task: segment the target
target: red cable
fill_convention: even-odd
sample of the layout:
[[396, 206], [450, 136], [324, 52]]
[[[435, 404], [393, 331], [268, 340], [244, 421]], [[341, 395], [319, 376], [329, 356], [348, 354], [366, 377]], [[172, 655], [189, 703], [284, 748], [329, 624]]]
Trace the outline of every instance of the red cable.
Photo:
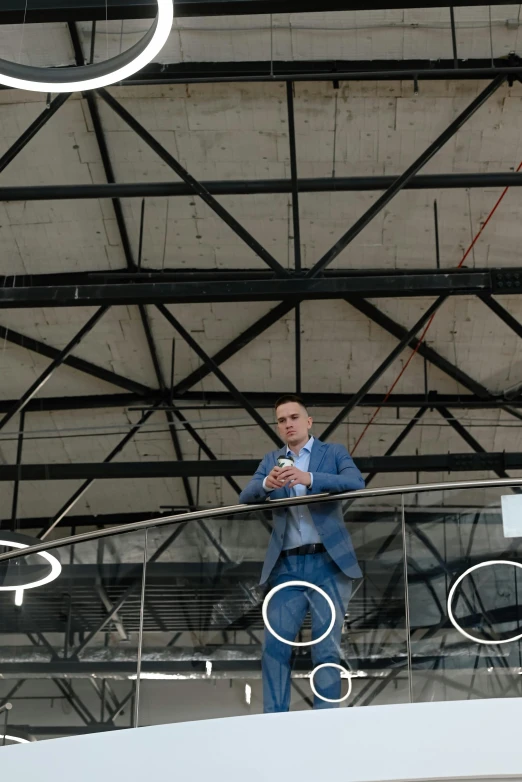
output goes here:
[[[432, 323], [437, 313], [436, 311], [431, 317], [426, 326], [415, 348], [399, 374], [393, 383], [380, 406], [375, 411], [370, 420], [366, 425], [351, 451], [353, 454], [384, 405], [388, 400], [410, 363], [419, 350]], [[509, 186], [506, 186], [495, 204], [491, 210], [487, 218], [475, 236], [459, 262], [457, 269], [460, 269], [471, 251], [480, 237], [493, 216], [509, 189]], [[522, 160], [516, 170], [517, 174], [522, 168]]]

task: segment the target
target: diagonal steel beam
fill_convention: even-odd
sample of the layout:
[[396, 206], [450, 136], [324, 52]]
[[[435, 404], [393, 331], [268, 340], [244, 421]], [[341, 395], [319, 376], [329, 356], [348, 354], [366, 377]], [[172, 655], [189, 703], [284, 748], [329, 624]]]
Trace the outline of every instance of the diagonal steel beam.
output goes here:
[[[74, 369], [85, 373], [102, 381], [124, 389], [142, 396], [158, 395], [158, 391], [130, 379], [121, 376], [109, 370], [102, 368], [82, 359], [69, 355], [64, 358], [63, 364]], [[54, 360], [61, 354], [58, 349], [2, 326], [0, 326], [0, 339]]]
[[[444, 407], [439, 407], [438, 411], [445, 420], [476, 453], [486, 453], [486, 451], [464, 426], [454, 417], [448, 409]], [[492, 470], [501, 478], [507, 478], [511, 477], [508, 473], [503, 470], [496, 469]]]
[[463, 126], [505, 81], [506, 76], [496, 76], [443, 132], [374, 203], [317, 263], [312, 268], [307, 274], [307, 277], [314, 277], [321, 273], [362, 231], [406, 185], [419, 171]]
[[353, 409], [380, 378], [388, 368], [403, 351], [420, 329], [422, 329], [446, 299], [448, 297], [439, 297], [423, 314], [413, 326], [412, 328], [405, 333], [398, 344], [390, 353], [362, 386], [357, 393], [353, 395], [348, 403], [339, 413], [323, 432], [320, 437], [321, 440], [326, 440], [340, 424], [349, 413]]
[[204, 186], [193, 177], [189, 173], [116, 99], [103, 88], [96, 92], [124, 122], [188, 185], [194, 193], [202, 199], [268, 266], [280, 276], [285, 277], [289, 274], [284, 267], [238, 222], [209, 192]]
[[[469, 390], [481, 399], [494, 399], [493, 395], [481, 384], [473, 379], [462, 370], [444, 358], [426, 343], [422, 343], [417, 352], [446, 374]], [[349, 297], [345, 300], [352, 306], [398, 339], [402, 339], [407, 333], [407, 329], [392, 319], [367, 300], [353, 297]], [[409, 343], [412, 348], [417, 347], [419, 341], [416, 337], [412, 337]]]
[[134, 695], [134, 686], [131, 686], [130, 690], [124, 698], [117, 704], [112, 712], [108, 718], [105, 722], [105, 724], [114, 724], [115, 721], [132, 698]]
[[[221, 349], [212, 357], [212, 361], [218, 366], [225, 362], [263, 333], [271, 326], [281, 319], [294, 308], [294, 303], [282, 302], [268, 312], [256, 321], [227, 345]], [[173, 389], [173, 393], [177, 395], [184, 393], [200, 382], [213, 372], [207, 364], [203, 364], [192, 372], [185, 378], [176, 384]]]
[[[88, 91], [82, 95], [87, 103], [107, 183], [112, 184], [116, 183], [114, 172], [95, 97], [92, 91]], [[130, 242], [119, 198], [112, 198], [112, 204], [128, 268], [135, 268], [136, 264], [133, 258]], [[86, 64], [76, 23], [69, 21], [68, 27], [77, 66], [82, 66]]]
[[[153, 337], [147, 312], [145, 306], [140, 306], [140, 315], [157, 381], [162, 393], [166, 394], [166, 386]], [[171, 410], [167, 410], [165, 413], [168, 425], [169, 432], [177, 461], [183, 461], [183, 455], [179, 438], [178, 433], [174, 425], [175, 423], [173, 414]], [[182, 481], [188, 506], [194, 511], [196, 508], [189, 477], [183, 476]]]
[[[108, 183], [115, 183], [115, 176], [101, 120], [95, 98], [92, 92], [87, 92], [85, 96], [87, 101], [99, 149], [106, 178]], [[166, 393], [166, 387], [151, 329], [145, 305], [139, 304], [138, 308], [149, 352], [154, 369], [158, 385], [162, 393]], [[119, 198], [113, 198], [112, 203], [126, 261], [127, 268], [134, 271], [138, 268], [134, 259], [121, 204]], [[182, 462], [183, 456], [178, 434], [174, 426], [174, 418], [172, 412], [168, 409], [165, 413], [169, 427], [169, 432], [177, 460]], [[84, 65], [84, 59], [76, 24], [69, 22], [69, 30], [74, 50], [77, 65]], [[189, 477], [183, 475], [182, 480], [188, 505], [190, 509], [196, 510]], [[213, 537], [204, 523], [200, 520], [199, 525], [214, 544]]]
[[90, 725], [97, 723], [94, 717], [74, 690], [72, 684], [69, 682], [64, 682], [59, 679], [54, 679], [55, 684], [75, 711], [85, 724]]
[[[166, 386], [160, 364], [147, 315], [145, 308], [140, 308], [140, 312], [158, 383], [161, 389], [166, 393]], [[169, 431], [177, 461], [183, 461], [183, 455], [179, 438], [178, 433], [174, 425], [174, 416], [172, 410], [165, 411], [169, 427]], [[230, 558], [222, 546], [203, 520], [198, 520], [198, 525], [222, 558], [230, 562]], [[197, 508], [188, 476], [182, 476], [182, 480], [186, 498], [189, 509], [196, 510]]]
[[0, 172], [2, 172], [32, 139], [40, 130], [55, 114], [67, 100], [70, 96], [70, 93], [62, 93], [55, 98], [50, 104], [31, 124], [14, 143], [0, 158]]
[[201, 347], [193, 337], [164, 305], [160, 304], [156, 307], [160, 312], [200, 358], [209, 368], [214, 375], [218, 378], [241, 406], [250, 414], [253, 419], [267, 435], [278, 447], [282, 447], [282, 442], [272, 429], [253, 406], [235, 386]]
[[[273, 312], [262, 318], [247, 331], [219, 352], [215, 359], [218, 364], [226, 360], [255, 336], [264, 330], [289, 309], [286, 305], [278, 305]], [[88, 92], [86, 96], [101, 157], [104, 170], [108, 183], [115, 183], [115, 176], [101, 121], [95, 99], [92, 92]], [[128, 268], [136, 268], [125, 223], [120, 200], [115, 197], [112, 202]], [[162, 391], [166, 389], [148, 321], [147, 314], [142, 304], [140, 314], [156, 375], [157, 381]], [[77, 28], [75, 23], [69, 23], [69, 29], [74, 48], [77, 65], [85, 64]], [[189, 388], [204, 377], [207, 373], [204, 366], [202, 371], [197, 371], [179, 384], [175, 389], [178, 393], [183, 388]], [[177, 433], [172, 425], [173, 421], [172, 411], [166, 412], [175, 451], [178, 459], [182, 458]], [[192, 493], [188, 479], [184, 478], [184, 487], [189, 505], [193, 505]]]
[[22, 687], [26, 680], [21, 678], [12, 688], [7, 694], [0, 699], [0, 708], [10, 701], [10, 700], [21, 687]]
[[[166, 387], [150, 326], [145, 308], [142, 308], [140, 312], [151, 356], [155, 370], [157, 379], [161, 389], [166, 392]], [[166, 415], [169, 426], [169, 431], [177, 461], [183, 461], [183, 455], [179, 438], [177, 431], [174, 426], [174, 418], [172, 410], [167, 410]], [[198, 520], [198, 525], [203, 532], [217, 551], [219, 555], [230, 562], [230, 558], [203, 520]], [[193, 510], [197, 509], [189, 477], [187, 476], [182, 476], [182, 480], [188, 507]], [[173, 538], [177, 537], [177, 533]]]
[[[396, 450], [399, 447], [426, 412], [427, 408], [424, 407], [419, 409], [416, 413], [386, 451], [385, 456], [392, 455]], [[375, 471], [368, 474], [365, 480], [366, 489], [378, 473]]]
[[480, 295], [479, 297], [487, 307], [497, 315], [518, 337], [522, 337], [522, 324], [513, 316], [495, 299], [489, 295]]
[[[95, 478], [90, 478], [83, 483], [52, 519], [50, 523], [42, 533], [40, 533], [39, 538], [44, 540], [67, 514], [87, 491], [94, 482]], [[141, 427], [153, 414], [156, 411], [153, 409], [143, 414], [137, 424], [133, 426], [125, 436], [103, 461], [103, 463], [109, 463], [125, 446], [135, 435], [139, 431]]]
[[101, 306], [94, 314], [67, 345], [55, 358], [39, 377], [5, 415], [0, 421], [0, 430], [18, 413], [22, 411], [28, 403], [38, 392], [45, 384], [54, 372], [64, 361], [64, 360], [71, 352], [94, 327], [100, 319], [108, 310], [109, 306]]
[[[499, 402], [498, 398], [489, 392], [487, 388], [447, 360], [424, 342], [418, 347], [418, 353], [431, 363], [453, 379], [471, 391], [482, 400], [493, 403], [499, 408], [516, 418], [521, 418], [520, 413], [507, 404]], [[361, 298], [349, 297], [346, 301], [390, 333], [400, 339], [408, 332], [402, 325], [394, 321], [367, 300]], [[410, 341], [410, 347], [415, 348], [420, 343], [416, 337]]]

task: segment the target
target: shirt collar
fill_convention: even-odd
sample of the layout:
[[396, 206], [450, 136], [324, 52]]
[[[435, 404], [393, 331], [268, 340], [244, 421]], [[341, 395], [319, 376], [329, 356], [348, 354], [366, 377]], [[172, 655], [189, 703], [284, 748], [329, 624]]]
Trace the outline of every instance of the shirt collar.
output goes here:
[[[308, 441], [302, 448], [298, 455], [299, 457], [303, 450], [304, 451], [308, 451], [310, 454], [311, 452], [314, 440], [314, 436], [311, 436]], [[293, 454], [291, 448], [287, 445], [286, 453], [287, 457], [289, 454]]]

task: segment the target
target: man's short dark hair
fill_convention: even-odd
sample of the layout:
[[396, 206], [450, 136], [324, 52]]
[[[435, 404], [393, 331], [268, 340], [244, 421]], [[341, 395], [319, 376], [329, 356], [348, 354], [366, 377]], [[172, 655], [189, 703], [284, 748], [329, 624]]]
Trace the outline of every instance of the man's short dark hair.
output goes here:
[[303, 399], [299, 395], [295, 394], [287, 394], [278, 398], [274, 406], [274, 410], [277, 411], [278, 407], [284, 404], [291, 403], [296, 403], [303, 407], [307, 413], [307, 407]]

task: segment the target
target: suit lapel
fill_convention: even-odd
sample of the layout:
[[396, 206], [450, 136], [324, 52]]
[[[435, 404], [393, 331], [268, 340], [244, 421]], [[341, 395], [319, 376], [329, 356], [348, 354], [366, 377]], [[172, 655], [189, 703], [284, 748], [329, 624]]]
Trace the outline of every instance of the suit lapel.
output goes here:
[[327, 449], [327, 445], [318, 439], [314, 439], [310, 459], [308, 470], [311, 473], [317, 472], [326, 454]]

